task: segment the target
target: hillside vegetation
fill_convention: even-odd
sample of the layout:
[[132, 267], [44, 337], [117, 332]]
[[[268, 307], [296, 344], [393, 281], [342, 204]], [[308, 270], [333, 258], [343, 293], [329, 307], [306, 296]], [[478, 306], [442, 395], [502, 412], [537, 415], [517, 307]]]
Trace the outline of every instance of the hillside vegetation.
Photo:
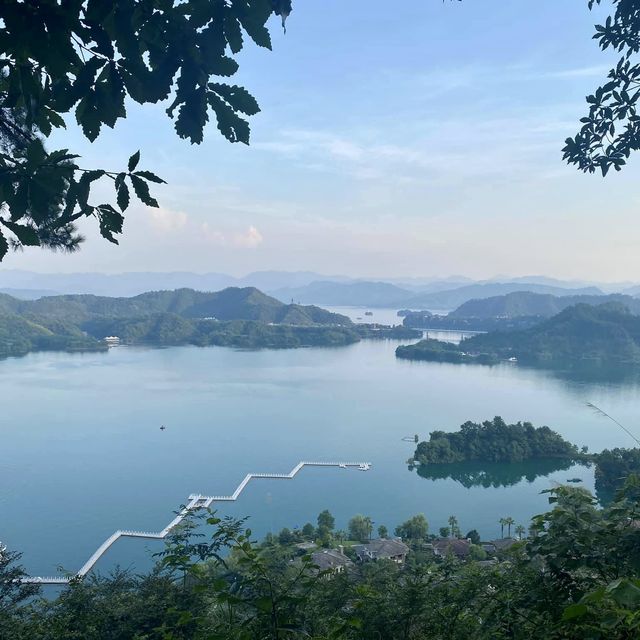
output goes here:
[[200, 346], [216, 345], [243, 348], [289, 348], [319, 346], [327, 347], [348, 345], [363, 339], [410, 339], [420, 337], [421, 332], [405, 327], [387, 327], [373, 324], [356, 326], [346, 317], [314, 306], [286, 305], [254, 288], [231, 288], [215, 293], [204, 293], [188, 289], [150, 292], [130, 298], [112, 298], [89, 295], [68, 295], [47, 297], [31, 301], [22, 300], [0, 294], [0, 357], [20, 355], [39, 350], [105, 350], [104, 337], [117, 336], [122, 343], [161, 346], [193, 345]]
[[446, 362], [468, 362], [491, 363], [509, 359], [514, 359], [525, 364], [554, 367], [598, 367], [615, 365], [634, 366], [640, 365], [640, 316], [631, 314], [627, 308], [619, 304], [610, 303], [597, 306], [581, 304], [568, 308], [555, 316], [528, 329], [519, 331], [498, 331], [477, 335], [465, 340], [457, 348], [432, 340], [424, 340], [412, 345], [400, 347], [396, 350], [397, 357], [418, 360], [442, 360], [442, 352], [446, 352]]
[[214, 317], [219, 320], [251, 320], [269, 323], [296, 324], [304, 325], [323, 324], [350, 325], [350, 320], [345, 316], [335, 314], [314, 306], [286, 305], [252, 287], [242, 288], [228, 288], [218, 292], [201, 292], [190, 289], [149, 292], [129, 298], [116, 298], [88, 295], [67, 295], [46, 297], [31, 301], [20, 300], [6, 295], [0, 296], [0, 310], [26, 316], [40, 316], [55, 317], [78, 323], [94, 317], [109, 317], [116, 318], [148, 316], [159, 313], [172, 313], [187, 318], [199, 318]]
[[106, 348], [103, 339], [108, 336], [117, 336], [126, 343], [164, 346], [190, 344], [203, 346], [218, 345], [252, 348], [283, 348], [305, 346], [337, 346], [357, 342], [361, 337], [347, 317], [313, 306], [286, 305], [254, 288], [229, 288], [214, 294], [185, 289], [149, 292], [130, 298], [113, 298], [89, 295], [69, 295], [45, 297], [35, 300], [22, 300], [0, 293], [0, 357], [23, 355], [31, 351], [46, 350], [101, 350]]
[[21, 356], [31, 351], [55, 350], [76, 351], [94, 351], [105, 350], [106, 346], [98, 340], [85, 334], [76, 327], [60, 322], [54, 322], [50, 328], [14, 314], [0, 313], [0, 357]]
[[288, 348], [310, 346], [342, 346], [358, 342], [360, 337], [354, 328], [345, 326], [272, 324], [250, 320], [232, 320], [223, 322], [200, 319], [190, 319], [171, 313], [161, 313], [153, 315], [136, 318], [97, 318], [83, 324], [83, 328], [91, 335], [104, 337], [110, 335], [118, 336], [126, 344], [145, 344], [159, 346], [175, 346], [189, 344], [199, 346], [227, 346], [243, 348]]

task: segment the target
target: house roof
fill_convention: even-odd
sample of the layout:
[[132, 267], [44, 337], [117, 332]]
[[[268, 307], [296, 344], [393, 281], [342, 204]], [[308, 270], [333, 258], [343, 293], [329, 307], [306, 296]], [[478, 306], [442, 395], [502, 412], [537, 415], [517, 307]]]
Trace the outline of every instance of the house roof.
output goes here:
[[452, 553], [459, 557], [465, 557], [469, 555], [471, 543], [468, 539], [446, 538], [440, 538], [433, 541], [433, 548], [441, 553]]
[[312, 561], [322, 570], [332, 569], [343, 566], [348, 566], [353, 564], [347, 556], [336, 550], [325, 549], [312, 553]]
[[372, 540], [366, 544], [354, 547], [356, 554], [361, 557], [365, 556], [376, 559], [381, 558], [390, 558], [405, 555], [409, 552], [409, 547], [399, 539], [393, 538], [381, 538]]
[[513, 538], [502, 538], [498, 539], [492, 541], [492, 545], [493, 544], [497, 550], [504, 550], [509, 548], [518, 541]]

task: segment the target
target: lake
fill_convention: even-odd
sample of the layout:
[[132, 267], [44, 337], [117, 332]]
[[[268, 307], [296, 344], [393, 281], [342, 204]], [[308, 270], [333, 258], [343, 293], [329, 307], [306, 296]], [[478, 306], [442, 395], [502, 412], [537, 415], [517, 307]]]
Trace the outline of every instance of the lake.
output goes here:
[[[636, 384], [605, 384], [565, 380], [553, 374], [507, 366], [489, 367], [401, 361], [393, 357], [397, 342], [366, 341], [344, 348], [259, 351], [188, 347], [157, 349], [119, 347], [102, 354], [39, 353], [0, 362], [2, 416], [0, 424], [0, 541], [24, 553], [23, 562], [30, 573], [51, 575], [59, 565], [75, 571], [114, 529], [160, 530], [190, 493], [230, 494], [247, 472], [288, 472], [300, 460], [370, 460], [372, 470], [305, 469], [293, 480], [258, 480], [249, 485], [236, 504], [224, 506], [221, 513], [247, 516], [256, 535], [314, 521], [318, 512], [327, 508], [335, 515], [337, 527], [345, 529], [350, 516], [360, 512], [391, 528], [415, 513], [424, 513], [434, 532], [454, 513], [464, 533], [474, 527], [487, 539], [500, 535], [499, 518], [509, 516], [525, 526], [532, 515], [548, 508], [541, 491], [573, 477], [583, 478], [585, 487], [593, 488], [592, 470], [577, 466], [562, 471], [542, 464], [539, 478], [534, 467], [490, 470], [486, 488], [448, 478], [422, 477], [405, 466], [415, 446], [401, 438], [417, 433], [424, 439], [432, 429], [456, 430], [465, 420], [484, 420], [500, 414], [508, 421], [530, 420], [537, 425], [547, 424], [578, 445], [588, 445], [591, 450], [634, 444], [624, 432], [586, 407], [588, 401], [596, 403], [632, 430], [640, 423], [640, 387]], [[104, 572], [117, 563], [142, 569], [149, 565], [150, 552], [162, 549], [162, 544], [122, 539], [97, 565]]]

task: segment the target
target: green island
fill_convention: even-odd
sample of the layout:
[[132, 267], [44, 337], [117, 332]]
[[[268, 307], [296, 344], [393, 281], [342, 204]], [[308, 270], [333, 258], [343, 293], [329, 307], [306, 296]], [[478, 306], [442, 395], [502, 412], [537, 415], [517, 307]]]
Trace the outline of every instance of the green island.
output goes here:
[[431, 432], [429, 441], [418, 442], [412, 461], [419, 464], [446, 464], [458, 462], [480, 461], [493, 463], [500, 462], [520, 462], [525, 460], [558, 458], [572, 460], [577, 459], [587, 451], [580, 452], [576, 446], [566, 441], [557, 433], [546, 426], [536, 428], [530, 422], [520, 422], [508, 425], [499, 415], [492, 420], [476, 423], [468, 421], [461, 425], [459, 430], [454, 432], [435, 431]]
[[620, 490], [628, 476], [640, 474], [640, 448], [618, 448], [611, 450], [606, 449], [599, 453], [589, 453], [586, 447], [579, 448], [565, 439], [547, 426], [535, 427], [529, 422], [506, 423], [499, 415], [492, 419], [478, 424], [467, 420], [456, 432], [432, 431], [428, 440], [419, 442], [412, 457], [408, 461], [410, 469], [417, 468], [419, 475], [431, 479], [452, 478], [467, 487], [476, 486], [508, 486], [526, 478], [530, 481], [536, 477], [567, 469], [576, 463], [594, 466], [596, 493], [601, 502], [606, 503], [611, 501], [616, 491]]
[[52, 350], [75, 351], [103, 351], [108, 348], [105, 337], [117, 337], [122, 344], [160, 346], [194, 345], [199, 346], [227, 346], [239, 348], [283, 348], [343, 346], [355, 343], [362, 339], [415, 339], [422, 334], [417, 330], [401, 326], [393, 327], [372, 324], [356, 326], [345, 316], [327, 311], [316, 306], [286, 305], [254, 288], [230, 288], [214, 293], [199, 292], [188, 289], [145, 293], [131, 298], [113, 298], [89, 295], [50, 296], [32, 300], [20, 300], [0, 293], [0, 357], [20, 356], [32, 351]]
[[473, 336], [456, 345], [429, 339], [397, 348], [396, 356], [403, 359], [458, 363], [494, 364], [502, 361], [511, 361], [527, 365], [549, 368], [584, 369], [594, 369], [612, 367], [634, 368], [640, 365], [640, 316], [633, 314], [623, 305], [616, 302], [596, 306], [580, 304], [565, 309], [551, 318], [524, 330], [508, 331], [497, 331]]

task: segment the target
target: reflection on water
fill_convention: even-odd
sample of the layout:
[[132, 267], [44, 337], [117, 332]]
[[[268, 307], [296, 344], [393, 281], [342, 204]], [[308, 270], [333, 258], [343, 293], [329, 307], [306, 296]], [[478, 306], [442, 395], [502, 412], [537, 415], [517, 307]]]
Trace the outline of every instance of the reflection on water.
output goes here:
[[564, 381], [612, 386], [624, 385], [637, 386], [640, 382], [640, 367], [636, 365], [618, 364], [604, 364], [590, 363], [588, 364], [579, 364], [569, 367], [552, 367], [530, 366], [530, 368], [548, 371], [551, 376]]
[[476, 461], [459, 463], [422, 465], [417, 468], [418, 476], [434, 481], [446, 479], [452, 479], [467, 488], [478, 487], [490, 488], [507, 487], [513, 486], [525, 480], [531, 483], [541, 477], [546, 477], [555, 472], [570, 469], [575, 464], [572, 460], [558, 459], [538, 459], [512, 463], [492, 463]]

